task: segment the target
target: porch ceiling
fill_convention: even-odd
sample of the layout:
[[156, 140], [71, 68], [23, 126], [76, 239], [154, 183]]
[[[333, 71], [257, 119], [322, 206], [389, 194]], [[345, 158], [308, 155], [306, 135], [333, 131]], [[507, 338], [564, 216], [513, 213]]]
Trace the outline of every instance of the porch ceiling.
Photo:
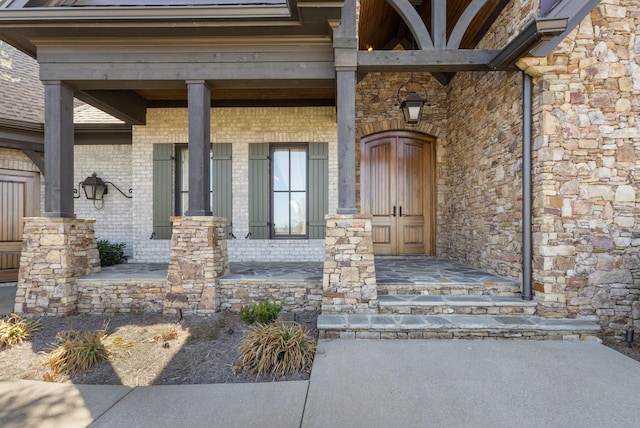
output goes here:
[[[333, 49], [333, 29], [340, 21], [343, 0], [219, 0], [188, 2], [155, 1], [151, 2], [82, 0], [78, 1], [0, 0], [0, 38], [39, 59], [41, 80], [66, 81], [80, 92], [79, 98], [129, 123], [142, 123], [145, 107], [186, 105], [187, 95], [185, 80], [207, 80], [212, 90], [212, 104], [217, 105], [335, 105], [335, 67]], [[506, 60], [494, 65], [498, 51], [472, 51], [510, 0], [452, 0], [436, 3], [432, 0], [363, 0], [361, 4], [359, 35], [358, 71], [431, 71], [443, 85], [449, 82], [455, 71], [495, 69], [508, 64]], [[415, 49], [412, 32], [406, 24], [412, 20], [411, 27], [424, 27], [417, 43], [430, 33], [435, 43], [429, 48]], [[504, 48], [508, 54], [520, 55], [523, 44]], [[413, 52], [391, 51], [398, 45]]]
[[[386, 0], [367, 0], [361, 2], [359, 34], [359, 50], [365, 50], [371, 48], [375, 50], [385, 50], [392, 49], [399, 44], [407, 48], [411, 47], [411, 33], [398, 14]], [[460, 48], [465, 49], [473, 49], [484, 35], [508, 2], [510, 0], [488, 0], [480, 9], [475, 17], [471, 22], [461, 41]], [[457, 22], [473, 0], [451, 0], [447, 2], [446, 17], [446, 30], [448, 40]], [[410, 0], [411, 4], [415, 6], [430, 33], [432, 32], [432, 13], [430, 0]]]

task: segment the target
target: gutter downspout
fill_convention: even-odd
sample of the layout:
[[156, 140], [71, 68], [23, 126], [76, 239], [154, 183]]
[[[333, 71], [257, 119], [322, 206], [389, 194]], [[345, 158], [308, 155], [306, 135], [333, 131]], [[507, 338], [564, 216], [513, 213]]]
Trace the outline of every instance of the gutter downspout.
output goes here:
[[528, 301], [532, 300], [532, 189], [532, 81], [530, 76], [522, 71], [523, 79], [523, 183], [522, 222], [523, 220], [522, 229], [522, 266], [523, 282], [522, 299]]

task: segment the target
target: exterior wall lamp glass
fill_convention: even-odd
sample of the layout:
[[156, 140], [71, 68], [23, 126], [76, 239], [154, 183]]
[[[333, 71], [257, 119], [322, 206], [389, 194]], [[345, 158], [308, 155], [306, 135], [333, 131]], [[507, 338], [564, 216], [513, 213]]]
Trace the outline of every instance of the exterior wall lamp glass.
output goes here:
[[[103, 196], [109, 193], [107, 184], [112, 186], [122, 194], [126, 198], [130, 199], [133, 197], [126, 194], [110, 181], [103, 181], [95, 172], [89, 177], [88, 177], [78, 185], [83, 189], [87, 200], [93, 201], [95, 209], [102, 209], [104, 202]], [[74, 189], [75, 198], [80, 198], [80, 193], [78, 189]], [[132, 192], [132, 188], [127, 191], [130, 195]], [[97, 205], [96, 201], [100, 201], [100, 206]]]
[[[425, 86], [413, 78], [413, 74], [412, 73], [410, 79], [399, 87], [397, 97], [406, 123], [414, 125], [419, 123], [421, 118], [424, 106], [427, 100], [427, 90]], [[401, 94], [407, 94], [403, 97]]]

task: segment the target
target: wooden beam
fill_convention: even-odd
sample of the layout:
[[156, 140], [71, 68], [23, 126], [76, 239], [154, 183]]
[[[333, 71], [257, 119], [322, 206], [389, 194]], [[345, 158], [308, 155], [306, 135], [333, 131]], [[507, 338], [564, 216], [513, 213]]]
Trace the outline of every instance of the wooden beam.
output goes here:
[[435, 49], [446, 49], [446, 35], [447, 13], [447, 0], [431, 0], [431, 24], [433, 44]]
[[393, 72], [412, 71], [435, 72], [486, 71], [491, 70], [488, 64], [500, 51], [494, 50], [435, 50], [431, 51], [359, 51], [357, 60], [359, 72]]
[[434, 49], [434, 44], [425, 25], [416, 9], [411, 4], [408, 0], [386, 0], [396, 11], [407, 25], [420, 49]]
[[37, 166], [43, 176], [45, 175], [45, 168], [44, 161], [35, 151], [31, 150], [23, 149], [23, 153]]
[[204, 80], [186, 81], [188, 88], [188, 131], [189, 171], [188, 175], [189, 191], [188, 211], [184, 215], [191, 216], [211, 216], [210, 185], [211, 170], [209, 161], [211, 140], [210, 135], [211, 94], [210, 89]]
[[74, 152], [73, 148], [74, 138], [73, 113], [73, 90], [61, 82], [54, 82], [44, 81], [45, 97], [45, 166], [47, 173], [47, 178], [45, 182], [45, 215], [52, 218], [75, 218], [73, 193], [74, 185]]
[[114, 91], [108, 90], [106, 91], [77, 91], [75, 96], [79, 99], [129, 124], [142, 125], [146, 123], [146, 100], [132, 91]]
[[202, 79], [211, 80], [307, 80], [322, 80], [335, 78], [334, 64], [333, 59], [325, 62], [311, 62], [303, 61], [248, 63], [192, 63], [187, 65], [183, 63], [140, 63], [120, 64], [95, 62], [95, 63], [41, 64], [40, 74], [41, 80], [88, 81], [105, 80], [122, 81], [120, 80], [137, 81], [198, 80]]

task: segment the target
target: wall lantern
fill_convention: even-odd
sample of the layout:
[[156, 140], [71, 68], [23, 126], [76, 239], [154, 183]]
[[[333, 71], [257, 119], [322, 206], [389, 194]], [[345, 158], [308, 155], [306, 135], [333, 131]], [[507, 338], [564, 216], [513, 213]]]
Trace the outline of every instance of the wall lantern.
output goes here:
[[[104, 202], [103, 196], [109, 193], [107, 184], [112, 186], [127, 198], [131, 199], [132, 197], [121, 191], [116, 185], [109, 181], [103, 181], [95, 172], [89, 177], [88, 177], [83, 181], [79, 183], [79, 188], [81, 187], [85, 194], [87, 200], [93, 201], [95, 209], [102, 209]], [[80, 198], [80, 193], [78, 189], [74, 189], [75, 199]], [[132, 189], [129, 189], [128, 193], [132, 194]], [[100, 201], [100, 205], [96, 205], [96, 201]]]
[[[413, 78], [413, 74], [412, 73], [410, 79], [399, 87], [397, 95], [398, 101], [404, 116], [405, 122], [408, 124], [418, 124], [422, 115], [423, 108], [427, 100], [427, 90], [425, 86]], [[403, 99], [402, 93], [406, 94]]]
[[108, 193], [107, 187], [105, 183], [102, 179], [98, 177], [96, 173], [93, 173], [92, 176], [88, 177], [81, 183], [81, 187], [82, 187], [88, 200], [102, 200], [104, 195]]

